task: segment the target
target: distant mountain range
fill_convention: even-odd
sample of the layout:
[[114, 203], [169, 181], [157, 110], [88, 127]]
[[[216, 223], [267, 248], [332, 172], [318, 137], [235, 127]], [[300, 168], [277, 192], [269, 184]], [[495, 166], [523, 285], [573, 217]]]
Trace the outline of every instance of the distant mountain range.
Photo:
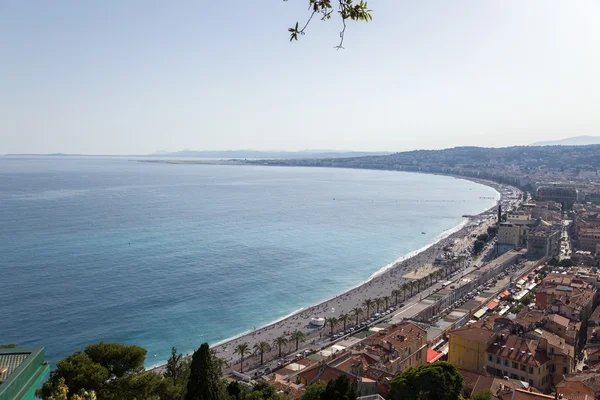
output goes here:
[[589, 145], [600, 144], [600, 136], [578, 136], [552, 141], [543, 141], [532, 143], [531, 146], [574, 146]]
[[159, 157], [163, 158], [167, 157], [172, 158], [184, 157], [189, 158], [206, 158], [229, 159], [283, 159], [324, 158], [343, 158], [369, 156], [384, 155], [390, 154], [393, 152], [361, 152], [326, 150], [285, 151], [234, 150], [216, 151], [200, 151], [185, 150], [176, 152], [158, 151], [148, 155], [95, 155], [73, 154], [58, 153], [46, 154], [6, 154], [6, 156], [50, 156], [66, 157], [70, 156], [119, 157]]
[[149, 156], [172, 157], [212, 158], [239, 159], [286, 159], [309, 158], [342, 158], [368, 156], [392, 154], [389, 152], [362, 152], [327, 150], [284, 151], [237, 150], [213, 151], [200, 151], [185, 150], [181, 151], [173, 152], [158, 151]]

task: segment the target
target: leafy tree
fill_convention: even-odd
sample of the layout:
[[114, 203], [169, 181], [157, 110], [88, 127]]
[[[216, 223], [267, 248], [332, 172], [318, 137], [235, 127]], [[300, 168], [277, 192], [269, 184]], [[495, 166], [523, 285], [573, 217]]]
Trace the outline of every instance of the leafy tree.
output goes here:
[[78, 351], [73, 354], [57, 362], [56, 369], [52, 371], [48, 380], [46, 381], [37, 395], [43, 399], [48, 400], [60, 385], [61, 378], [72, 393], [76, 393], [82, 390], [91, 390], [100, 393], [110, 376], [109, 371], [103, 366], [94, 362], [85, 352]]
[[93, 361], [101, 365], [108, 370], [110, 377], [121, 377], [129, 373], [140, 372], [144, 370], [144, 362], [146, 354], [146, 350], [137, 346], [129, 346], [117, 343], [108, 343], [100, 342], [100, 343], [87, 346], [85, 352]]
[[367, 309], [367, 318], [370, 318], [370, 309], [374, 304], [372, 299], [370, 298], [368, 298], [364, 300], [362, 305]]
[[363, 314], [363, 309], [360, 307], [356, 307], [351, 310], [354, 315], [355, 315], [356, 321], [356, 325], [360, 324], [359, 323], [359, 316]]
[[[346, 20], [369, 22], [368, 21], [372, 20], [371, 11], [368, 7], [367, 2], [363, 0], [338, 0], [337, 12], [342, 22], [342, 29], [340, 32], [340, 41], [336, 48], [338, 49], [343, 48], [343, 43], [346, 27]], [[305, 31], [315, 15], [324, 21], [330, 19], [335, 10], [332, 0], [309, 0], [309, 9], [311, 13], [307, 21], [301, 29], [298, 21], [295, 26], [287, 30], [290, 32], [290, 41], [298, 40], [298, 36], [305, 34]]]
[[282, 357], [282, 346], [283, 346], [287, 345], [288, 341], [288, 339], [284, 336], [279, 336], [273, 340], [272, 345], [278, 348], [279, 359], [280, 358]]
[[491, 390], [489, 389], [486, 390], [475, 395], [470, 397], [470, 400], [492, 400], [493, 398], [493, 394]]
[[479, 240], [483, 242], [487, 242], [489, 239], [489, 235], [486, 233], [484, 233], [477, 236], [477, 240]]
[[158, 389], [159, 396], [161, 400], [183, 400], [187, 383], [190, 375], [190, 365], [189, 361], [184, 359], [182, 353], [177, 353], [177, 349], [173, 346], [170, 358], [167, 362], [163, 376], [164, 377]]
[[133, 399], [150, 399], [157, 398], [163, 383], [163, 378], [158, 374], [151, 372], [145, 373], [136, 373], [126, 375], [118, 379], [114, 379], [107, 383], [107, 387], [102, 395], [102, 399], [118, 400]]
[[475, 254], [479, 254], [483, 249], [485, 244], [484, 242], [480, 240], [476, 240], [474, 243], [473, 247], [473, 251]]
[[221, 364], [210, 350], [208, 343], [203, 343], [198, 350], [193, 353], [192, 360], [190, 367], [190, 376], [187, 385], [187, 392], [184, 400], [224, 400], [224, 390], [220, 389]]
[[570, 259], [564, 259], [559, 262], [559, 266], [564, 267], [570, 267], [574, 265], [573, 261]]
[[239, 354], [240, 356], [240, 372], [243, 373], [243, 366], [244, 356], [250, 353], [251, 352], [249, 346], [247, 342], [243, 342], [245, 343], [238, 344], [234, 350], [234, 354]]
[[181, 353], [177, 353], [176, 347], [172, 347], [171, 355], [167, 362], [163, 376], [166, 378], [171, 378], [175, 380], [179, 380], [185, 372], [185, 363], [183, 359], [183, 355]]
[[320, 400], [356, 400], [358, 396], [357, 384], [350, 382], [348, 376], [344, 374], [335, 380], [329, 381], [326, 387], [324, 392], [320, 396]]
[[548, 265], [553, 266], [558, 266], [560, 261], [559, 260], [558, 258], [554, 257], [548, 261]]
[[305, 390], [305, 392], [301, 399], [302, 400], [320, 400], [322, 392], [324, 394], [327, 384], [326, 382], [319, 382], [307, 386]]
[[338, 320], [336, 317], [326, 317], [325, 322], [327, 324], [329, 324], [331, 331], [331, 335], [333, 335], [334, 329], [336, 325], [337, 325], [339, 321]]
[[68, 399], [67, 395], [69, 390], [67, 386], [63, 377], [59, 377], [53, 384], [52, 388], [48, 387], [47, 390], [47, 395], [46, 400], [66, 400]]
[[398, 299], [399, 295], [403, 292], [399, 289], [393, 289], [391, 293], [392, 297], [396, 298], [395, 299], [395, 303], [394, 303], [397, 307], [398, 303]]
[[437, 362], [432, 364], [426, 364], [410, 368], [402, 372], [394, 377], [391, 382], [390, 399], [393, 400], [459, 400], [463, 387], [463, 378], [453, 365], [446, 362]]
[[498, 227], [496, 226], [491, 226], [487, 228], [487, 234], [490, 236], [488, 237], [493, 237], [497, 235], [498, 229]]
[[[66, 384], [64, 378], [60, 377], [58, 380], [51, 394], [49, 395], [48, 400], [68, 400], [68, 395], [69, 389]], [[82, 389], [79, 393], [75, 394], [70, 398], [73, 400], [96, 400], [97, 398], [95, 392], [91, 391], [89, 392]]]
[[247, 390], [241, 385], [236, 381], [231, 381], [227, 386], [227, 393], [229, 397], [230, 400], [243, 400], [245, 399]]
[[0, 344], [0, 348], [14, 348], [17, 346], [14, 344], [2, 344], [1, 346]]
[[305, 335], [302, 331], [298, 330], [296, 330], [291, 334], [290, 339], [294, 341], [295, 341], [296, 347], [295, 346], [295, 351], [298, 351], [299, 345], [300, 342], [304, 342], [305, 340]]
[[260, 354], [260, 364], [263, 365], [264, 352], [265, 353], [271, 351], [271, 347], [268, 342], [264, 341], [255, 344], [253, 348]]

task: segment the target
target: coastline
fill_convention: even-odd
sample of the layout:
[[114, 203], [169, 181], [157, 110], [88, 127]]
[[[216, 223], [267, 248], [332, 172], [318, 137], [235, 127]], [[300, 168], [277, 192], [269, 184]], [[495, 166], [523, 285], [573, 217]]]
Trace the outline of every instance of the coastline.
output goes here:
[[[503, 195], [500, 189], [501, 185], [494, 182], [477, 179], [450, 175], [455, 178], [467, 180], [490, 187], [496, 191], [498, 197], [493, 206], [468, 218], [464, 218], [459, 224], [438, 234], [431, 243], [401, 256], [377, 270], [366, 280], [342, 292], [308, 307], [303, 307], [253, 330], [247, 330], [239, 334], [210, 345], [218, 357], [224, 360], [228, 366], [223, 372], [227, 372], [231, 369], [240, 369], [237, 357], [232, 353], [236, 345], [247, 342], [251, 350], [257, 342], [266, 341], [270, 344], [276, 337], [283, 336], [289, 337], [290, 333], [297, 329], [302, 331], [306, 335], [305, 341], [301, 347], [310, 346], [328, 334], [329, 328], [314, 328], [309, 325], [310, 319], [314, 317], [332, 316], [336, 317], [343, 313], [350, 313], [351, 309], [362, 305], [363, 299], [387, 296], [391, 296], [390, 305], [394, 304], [394, 299], [391, 295], [391, 290], [399, 288], [402, 283], [412, 280], [403, 276], [412, 271], [417, 272], [421, 266], [432, 263], [441, 252], [443, 247], [454, 244], [457, 240], [467, 237], [471, 228], [471, 224], [477, 217], [490, 211], [502, 200]], [[248, 369], [257, 366], [259, 360], [253, 355], [245, 359], [244, 368]], [[146, 371], [162, 372], [167, 361], [148, 367]], [[277, 358], [277, 351], [274, 347], [270, 352], [265, 353], [265, 360], [271, 360]], [[288, 354], [296, 352], [294, 343], [290, 343], [282, 353]], [[348, 325], [354, 325], [354, 316], [349, 320]], [[184, 356], [191, 357], [191, 353]]]

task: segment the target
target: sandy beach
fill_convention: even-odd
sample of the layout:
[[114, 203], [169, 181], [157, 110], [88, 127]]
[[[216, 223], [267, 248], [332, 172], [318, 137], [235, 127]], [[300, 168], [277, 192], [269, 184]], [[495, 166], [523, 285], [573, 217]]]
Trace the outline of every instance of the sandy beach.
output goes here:
[[[233, 353], [238, 344], [247, 343], [252, 352], [254, 345], [262, 341], [268, 342], [272, 348], [270, 352], [264, 354], [265, 365], [268, 361], [278, 358], [278, 349], [271, 344], [276, 337], [283, 336], [289, 340], [289, 335], [296, 330], [302, 331], [305, 335], [305, 342], [300, 344], [299, 349], [308, 348], [319, 348], [324, 344], [314, 345], [321, 337], [329, 336], [330, 328], [315, 328], [310, 325], [311, 318], [324, 317], [337, 317], [346, 313], [352, 315], [347, 325], [352, 327], [355, 323], [355, 318], [351, 310], [356, 307], [361, 307], [365, 299], [389, 296], [389, 306], [395, 306], [395, 299], [392, 295], [392, 290], [399, 289], [402, 284], [413, 279], [405, 278], [407, 274], [419, 276], [419, 268], [431, 268], [426, 264], [433, 264], [436, 257], [443, 253], [443, 247], [454, 245], [455, 250], [464, 249], [472, 240], [469, 233], [474, 229], [471, 225], [474, 219], [467, 219], [453, 230], [446, 231], [440, 236], [447, 235], [438, 241], [425, 248], [417, 250], [404, 256], [390, 266], [384, 271], [360, 285], [321, 303], [302, 310], [286, 318], [237, 337], [228, 340], [212, 347], [218, 357], [226, 362], [225, 374], [233, 369], [239, 370], [239, 355]], [[244, 365], [244, 372], [257, 367], [260, 361], [258, 354], [254, 354], [245, 356]], [[297, 354], [295, 342], [291, 341], [282, 348], [282, 356]], [[499, 191], [495, 183], [477, 181], [477, 183], [485, 184]], [[162, 371], [163, 365], [150, 369], [157, 372]], [[335, 330], [342, 329], [344, 323], [340, 323]], [[361, 321], [366, 315], [366, 311], [360, 317]], [[403, 293], [397, 300], [402, 301]], [[385, 309], [385, 303], [380, 309]], [[411, 292], [407, 291], [407, 298]]]

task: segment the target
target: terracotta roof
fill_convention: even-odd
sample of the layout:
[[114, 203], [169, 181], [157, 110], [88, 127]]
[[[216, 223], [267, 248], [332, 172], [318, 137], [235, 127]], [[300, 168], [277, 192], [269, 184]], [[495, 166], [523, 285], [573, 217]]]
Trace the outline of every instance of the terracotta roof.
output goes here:
[[566, 328], [568, 328], [569, 322], [570, 321], [566, 318], [558, 314], [553, 314], [547, 319], [550, 321], [552, 321]]
[[528, 333], [534, 336], [548, 340], [548, 344], [556, 348], [555, 352], [559, 352], [556, 350], [560, 350], [561, 353], [569, 356], [574, 358], [574, 347], [566, 343], [564, 339], [557, 335], [542, 329], [537, 329]]
[[[478, 380], [470, 395], [470, 397], [485, 391], [486, 390], [491, 390], [493, 394], [497, 393], [503, 388], [521, 389], [525, 389], [522, 382], [514, 379], [501, 379], [491, 376], [481, 376]], [[531, 386], [531, 390], [536, 393], [540, 392], [536, 389]]]
[[568, 382], [581, 382], [587, 386], [596, 393], [600, 393], [600, 373], [596, 372], [589, 372], [585, 373], [580, 373], [563, 375], [563, 380], [556, 387], [562, 387]]
[[363, 372], [363, 376], [379, 382], [380, 381], [385, 381], [386, 379], [387, 378], [392, 379], [395, 375], [383, 370], [370, 366]]
[[457, 368], [458, 372], [462, 375], [463, 379], [463, 386], [465, 394], [468, 396], [470, 395], [477, 383], [480, 377], [490, 376], [489, 375], [485, 375], [462, 369]]
[[550, 395], [546, 395], [539, 393], [531, 392], [521, 389], [517, 389], [509, 388], [500, 392], [495, 396], [500, 400], [554, 400], [556, 396]]
[[303, 378], [310, 384], [320, 382], [328, 382], [336, 379], [342, 375], [347, 375], [351, 382], [357, 381], [355, 376], [347, 372], [334, 367], [330, 366], [326, 364], [319, 364], [308, 368], [300, 372], [298, 376]]
[[426, 331], [413, 323], [404, 323], [385, 329], [379, 332], [380, 338], [384, 345], [387, 344], [392, 346], [394, 350], [398, 351], [398, 352], [407, 350], [416, 351], [417, 349], [417, 344], [422, 341], [426, 341]]
[[344, 361], [340, 364], [334, 366], [339, 369], [347, 372], [351, 372], [354, 367], [362, 364], [362, 370], [366, 369], [370, 365], [377, 364], [375, 363], [379, 362], [372, 357], [364, 353], [354, 355]]
[[518, 337], [510, 334], [505, 340], [497, 338], [495, 343], [490, 345], [487, 350], [487, 354], [492, 354], [499, 357], [505, 358], [524, 364], [538, 367], [546, 363], [550, 360], [543, 351], [538, 351], [539, 343], [537, 340], [531, 340]]

